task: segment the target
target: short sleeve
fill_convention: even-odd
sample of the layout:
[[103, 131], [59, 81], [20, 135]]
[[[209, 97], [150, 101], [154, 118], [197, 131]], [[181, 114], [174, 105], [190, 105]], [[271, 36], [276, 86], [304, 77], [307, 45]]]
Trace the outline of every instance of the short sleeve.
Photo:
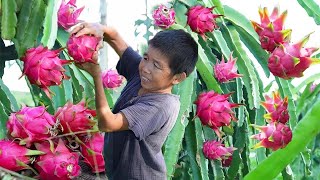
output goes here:
[[116, 67], [119, 74], [124, 76], [128, 81], [137, 73], [139, 72], [138, 70], [139, 64], [142, 58], [139, 54], [130, 47], [128, 47], [124, 52], [122, 55], [122, 56], [118, 62]]
[[125, 115], [125, 116], [128, 121], [129, 126], [128, 128], [133, 131], [136, 137], [140, 140], [142, 140], [147, 136], [151, 134], [161, 128], [167, 120], [164, 116], [165, 114], [162, 108], [159, 108], [156, 104], [152, 104], [145, 102], [139, 102], [120, 111]]

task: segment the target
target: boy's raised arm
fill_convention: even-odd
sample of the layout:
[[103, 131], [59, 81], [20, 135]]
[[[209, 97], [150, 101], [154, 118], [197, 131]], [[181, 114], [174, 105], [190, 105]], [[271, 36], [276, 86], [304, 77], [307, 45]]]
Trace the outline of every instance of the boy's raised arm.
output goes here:
[[75, 34], [77, 37], [82, 35], [89, 34], [93, 35], [102, 39], [108, 43], [116, 52], [119, 56], [120, 58], [124, 52], [127, 48], [128, 46], [127, 44], [117, 31], [117, 30], [111, 27], [105, 26], [107, 25], [102, 25], [98, 23], [81, 23], [81, 24], [75, 27], [71, 32], [71, 34]]

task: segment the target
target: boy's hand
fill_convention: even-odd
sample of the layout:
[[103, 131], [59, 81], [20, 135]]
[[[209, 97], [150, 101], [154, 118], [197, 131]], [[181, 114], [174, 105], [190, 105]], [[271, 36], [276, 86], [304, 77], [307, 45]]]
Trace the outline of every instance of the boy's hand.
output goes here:
[[103, 25], [102, 25], [98, 23], [91, 23], [83, 22], [78, 25], [69, 33], [74, 34], [75, 34], [76, 37], [78, 37], [82, 35], [89, 34], [93, 35], [102, 39], [103, 39], [104, 32], [103, 29]]

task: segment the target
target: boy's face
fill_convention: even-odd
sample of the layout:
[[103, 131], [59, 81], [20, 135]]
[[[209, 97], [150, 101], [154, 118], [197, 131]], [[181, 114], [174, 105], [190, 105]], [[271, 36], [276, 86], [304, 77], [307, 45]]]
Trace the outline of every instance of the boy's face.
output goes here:
[[171, 70], [169, 66], [169, 59], [165, 56], [158, 50], [157, 49], [152, 47], [150, 45], [147, 51], [144, 55], [139, 65], [139, 71], [141, 80], [141, 84], [143, 89], [145, 92], [162, 93], [171, 93], [171, 90], [173, 85], [178, 83], [179, 81], [177, 77], [177, 75], [173, 75], [171, 74]]

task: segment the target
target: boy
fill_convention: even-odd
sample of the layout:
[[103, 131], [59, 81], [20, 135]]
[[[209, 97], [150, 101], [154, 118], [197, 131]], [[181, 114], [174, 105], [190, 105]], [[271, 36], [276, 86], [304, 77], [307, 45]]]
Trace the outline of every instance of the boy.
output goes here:
[[194, 70], [198, 54], [198, 49], [197, 44], [190, 35], [182, 30], [168, 30], [157, 33], [153, 39], [148, 42], [149, 47], [146, 53], [142, 57], [126, 44], [116, 30], [99, 24], [82, 23], [71, 32], [79, 36], [86, 34], [91, 34], [104, 39], [117, 53], [120, 57], [117, 67], [118, 72], [127, 79], [127, 83], [115, 105], [111, 112], [105, 96], [100, 75], [101, 71], [99, 65], [91, 63], [86, 63], [78, 66], [89, 73], [93, 77], [95, 86], [95, 96], [99, 130], [105, 132], [104, 153], [106, 165], [106, 170], [108, 178], [117, 180], [128, 179], [134, 179], [159, 180], [166, 179], [166, 168], [161, 148], [168, 134], [173, 127], [177, 118], [180, 107], [179, 96], [171, 94], [172, 87], [182, 81]]

